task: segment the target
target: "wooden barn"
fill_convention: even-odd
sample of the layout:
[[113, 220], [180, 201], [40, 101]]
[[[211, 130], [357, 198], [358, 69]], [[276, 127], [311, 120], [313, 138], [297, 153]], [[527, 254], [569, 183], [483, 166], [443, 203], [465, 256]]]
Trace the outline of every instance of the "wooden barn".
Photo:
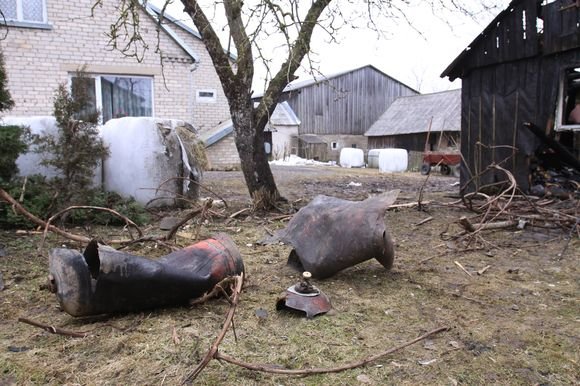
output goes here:
[[410, 161], [411, 169], [419, 167], [422, 161], [417, 155], [421, 155], [424, 150], [439, 150], [458, 147], [461, 124], [461, 89], [442, 92], [402, 97], [398, 98], [394, 102], [365, 133], [368, 138], [368, 149], [397, 148], [406, 149], [411, 154], [410, 159], [418, 159], [418, 166]]
[[[538, 0], [513, 0], [440, 75], [451, 80], [462, 78], [461, 149], [464, 160], [461, 167], [462, 192], [478, 190], [506, 180], [506, 175], [500, 170], [487, 168], [494, 163], [512, 172], [520, 188], [526, 192], [537, 183], [534, 170], [545, 163], [545, 157], [552, 153], [552, 161], [558, 159], [571, 166], [578, 163], [580, 119], [580, 106], [575, 110], [576, 103], [580, 104], [580, 2], [573, 0], [558, 0], [549, 2]], [[536, 134], [529, 128], [536, 128]]]
[[[364, 135], [369, 128], [380, 116], [398, 97], [418, 94], [417, 91], [384, 73], [371, 65], [365, 66], [336, 74], [308, 80], [291, 82], [285, 89], [279, 101], [287, 101], [300, 120], [299, 136], [310, 135], [315, 135], [317, 140], [322, 140], [327, 146], [326, 158], [320, 161], [338, 160], [342, 147], [357, 147], [367, 151], [367, 139]], [[311, 138], [307, 137], [298, 143], [312, 147]], [[316, 144], [316, 153], [321, 157], [320, 144]], [[299, 154], [305, 153], [299, 149]]]

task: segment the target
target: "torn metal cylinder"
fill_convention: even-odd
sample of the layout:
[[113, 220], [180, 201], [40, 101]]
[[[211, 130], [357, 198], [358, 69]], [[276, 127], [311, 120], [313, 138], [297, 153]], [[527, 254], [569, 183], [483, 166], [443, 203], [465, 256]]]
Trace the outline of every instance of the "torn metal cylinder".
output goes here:
[[310, 283], [311, 273], [309, 272], [303, 272], [303, 281], [291, 286], [277, 299], [276, 306], [276, 310], [288, 309], [305, 312], [308, 319], [312, 318], [317, 315], [325, 313], [331, 310], [332, 308], [330, 301], [326, 295], [315, 286]]
[[310, 271], [315, 278], [327, 278], [346, 268], [350, 267], [367, 260], [374, 258], [388, 270], [392, 267], [394, 259], [394, 247], [393, 242], [385, 226], [385, 212], [396, 200], [399, 190], [393, 190], [378, 196], [372, 197], [365, 200], [356, 202], [325, 196], [318, 196], [310, 203], [301, 209], [291, 220], [286, 228], [275, 235], [274, 239], [281, 241], [293, 247], [288, 260], [288, 265], [300, 271]]
[[73, 316], [82, 316], [108, 313], [127, 312], [166, 306], [184, 305], [208, 292], [219, 282], [228, 277], [238, 275], [244, 271], [244, 265], [238, 249], [230, 237], [224, 234], [219, 234], [214, 237], [197, 243], [154, 260], [119, 251], [107, 246], [99, 245], [95, 240], [91, 241], [83, 253], [69, 249], [52, 249], [49, 254], [49, 264], [51, 283], [62, 309]]

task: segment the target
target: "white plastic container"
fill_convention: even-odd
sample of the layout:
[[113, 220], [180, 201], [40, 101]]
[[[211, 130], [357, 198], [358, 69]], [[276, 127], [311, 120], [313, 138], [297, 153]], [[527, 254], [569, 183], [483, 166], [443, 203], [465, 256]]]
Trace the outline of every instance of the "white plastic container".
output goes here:
[[364, 153], [362, 149], [352, 148], [342, 148], [340, 155], [340, 163], [341, 167], [347, 168], [358, 167], [362, 167], [365, 165], [364, 160]]
[[379, 172], [403, 172], [407, 170], [408, 164], [408, 154], [407, 150], [403, 149], [398, 149], [395, 148], [391, 149], [380, 149], [379, 153], [378, 162]]
[[380, 151], [383, 149], [371, 149], [373, 150], [369, 150], [367, 157], [367, 166], [370, 168], [378, 168], [379, 166], [379, 157]]

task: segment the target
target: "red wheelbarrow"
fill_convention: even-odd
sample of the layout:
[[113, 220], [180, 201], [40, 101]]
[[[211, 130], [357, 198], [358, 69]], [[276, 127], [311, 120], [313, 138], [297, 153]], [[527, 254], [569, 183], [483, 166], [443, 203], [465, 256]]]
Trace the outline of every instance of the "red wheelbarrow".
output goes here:
[[446, 175], [451, 175], [452, 167], [460, 164], [461, 160], [461, 154], [458, 152], [448, 152], [426, 151], [423, 156], [423, 163], [421, 167], [421, 175], [427, 175], [431, 172], [431, 167], [434, 166], [439, 165], [440, 167], [441, 174]]

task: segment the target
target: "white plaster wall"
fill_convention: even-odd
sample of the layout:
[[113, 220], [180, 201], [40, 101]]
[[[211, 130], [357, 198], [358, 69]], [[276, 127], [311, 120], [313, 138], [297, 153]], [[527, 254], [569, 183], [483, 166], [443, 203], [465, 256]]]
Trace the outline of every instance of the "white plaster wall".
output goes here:
[[297, 137], [298, 133], [298, 126], [276, 126], [275, 129], [277, 131], [272, 132], [273, 160], [281, 159], [285, 156], [288, 157], [291, 153], [292, 138]]

